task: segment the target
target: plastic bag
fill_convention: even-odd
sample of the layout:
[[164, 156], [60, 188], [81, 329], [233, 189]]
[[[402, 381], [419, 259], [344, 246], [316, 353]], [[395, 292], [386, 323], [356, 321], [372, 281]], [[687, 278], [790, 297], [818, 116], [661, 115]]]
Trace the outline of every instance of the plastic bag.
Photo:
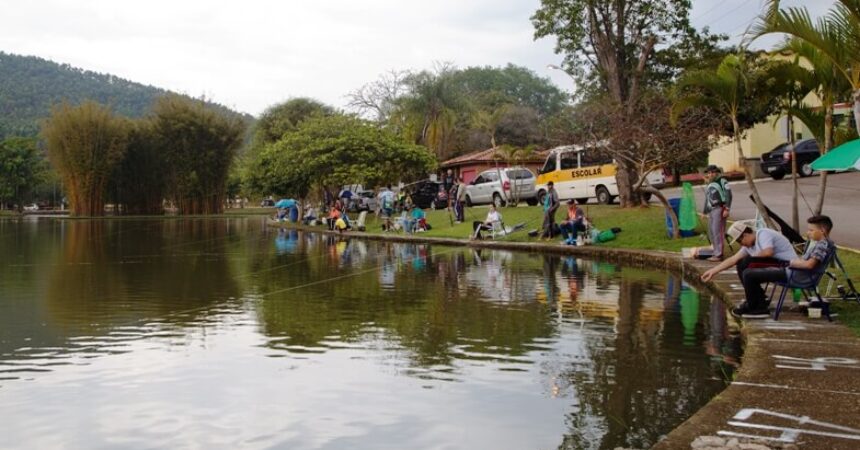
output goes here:
[[691, 230], [695, 229], [698, 223], [698, 218], [696, 212], [696, 208], [695, 197], [692, 186], [689, 182], [684, 182], [682, 189], [682, 195], [679, 210], [679, 230]]

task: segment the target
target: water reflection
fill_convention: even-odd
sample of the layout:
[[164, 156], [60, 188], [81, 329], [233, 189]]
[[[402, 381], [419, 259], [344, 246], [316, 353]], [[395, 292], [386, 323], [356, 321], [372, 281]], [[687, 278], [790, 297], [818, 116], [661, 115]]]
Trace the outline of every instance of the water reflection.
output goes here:
[[[0, 262], [0, 390], [17, 415], [0, 415], [15, 431], [0, 439], [0, 447], [17, 447], [22, 441], [58, 447], [36, 432], [49, 425], [64, 445], [110, 442], [118, 436], [135, 436], [137, 446], [174, 447], [193, 442], [224, 446], [318, 448], [379, 448], [395, 434], [403, 447], [580, 448], [648, 447], [722, 389], [738, 361], [736, 341], [727, 328], [724, 309], [672, 275], [574, 258], [451, 247], [365, 241], [271, 229], [255, 220], [162, 220], [156, 221], [47, 221], [0, 227], [0, 244], [14, 256]], [[86, 433], [74, 434], [81, 424], [51, 407], [56, 398], [73, 405], [90, 398], [102, 407], [90, 416], [112, 424], [87, 422]], [[160, 433], [169, 421], [185, 423], [184, 431]], [[473, 429], [467, 438], [450, 427]], [[523, 414], [533, 418], [529, 428], [522, 427]], [[127, 393], [120, 399], [107, 387]]]

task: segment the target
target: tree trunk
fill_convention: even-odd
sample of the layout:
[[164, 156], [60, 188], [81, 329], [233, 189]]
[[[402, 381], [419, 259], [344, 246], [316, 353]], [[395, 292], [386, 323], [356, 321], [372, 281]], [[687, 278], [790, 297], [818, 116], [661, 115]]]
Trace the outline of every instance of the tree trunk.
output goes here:
[[[833, 106], [832, 102], [825, 107], [825, 141], [822, 151], [822, 155], [826, 154], [833, 146]], [[818, 196], [814, 212], [814, 215], [821, 215], [825, 196], [827, 181], [827, 172], [821, 170]]]
[[680, 239], [679, 220], [673, 209], [661, 191], [649, 185], [640, 188], [640, 191], [650, 193], [658, 198], [661, 203], [664, 207], [671, 220], [673, 228], [673, 239]]
[[854, 98], [854, 106], [853, 111], [855, 123], [855, 127], [859, 136], [860, 134], [860, 88], [857, 88], [854, 92], [853, 96]]
[[787, 128], [788, 128], [790, 148], [791, 166], [793, 184], [792, 203], [792, 226], [795, 230], [799, 230], [798, 188], [797, 156], [795, 146], [796, 140], [794, 130], [793, 116], [790, 112], [787, 117], [788, 121]]
[[775, 229], [779, 229], [767, 213], [762, 202], [752, 175], [746, 162], [742, 148], [740, 137], [739, 126], [736, 115], [732, 115], [732, 121], [734, 138], [736, 143], [738, 153], [744, 174], [749, 188], [759, 213], [763, 218], [768, 227]]
[[619, 203], [622, 208], [633, 207], [639, 206], [641, 202], [638, 192], [635, 188], [633, 181], [637, 179], [635, 172], [635, 168], [630, 166], [628, 163], [621, 159], [616, 160], [617, 171], [615, 176], [619, 194]]

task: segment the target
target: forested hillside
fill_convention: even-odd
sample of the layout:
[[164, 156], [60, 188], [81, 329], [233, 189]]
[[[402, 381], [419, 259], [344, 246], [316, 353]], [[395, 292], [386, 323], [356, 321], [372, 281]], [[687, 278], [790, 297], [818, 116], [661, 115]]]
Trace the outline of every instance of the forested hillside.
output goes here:
[[[169, 92], [163, 89], [137, 83], [108, 74], [97, 73], [31, 56], [23, 56], [0, 52], [0, 140], [9, 136], [33, 136], [38, 133], [40, 120], [48, 116], [51, 105], [65, 100], [75, 105], [86, 99], [109, 105], [115, 112], [128, 117], [141, 117], [149, 111], [157, 97]], [[242, 114], [245, 119], [251, 119], [250, 115]], [[234, 112], [224, 107], [226, 111]]]

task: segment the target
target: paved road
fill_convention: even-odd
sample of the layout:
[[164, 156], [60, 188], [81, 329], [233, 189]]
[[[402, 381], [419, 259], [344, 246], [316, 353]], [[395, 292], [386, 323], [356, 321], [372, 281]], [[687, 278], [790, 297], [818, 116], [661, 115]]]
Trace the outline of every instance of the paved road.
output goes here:
[[[837, 244], [860, 249], [860, 171], [828, 175], [827, 190], [823, 213], [830, 216], [834, 222], [833, 239]], [[764, 203], [789, 223], [791, 223], [791, 204], [793, 183], [790, 177], [779, 181], [764, 179], [755, 182]], [[749, 188], [744, 180], [731, 183], [734, 199], [731, 219], [745, 219], [754, 218], [756, 214], [755, 205], [749, 198]], [[817, 198], [819, 182], [819, 176], [799, 179], [800, 190], [812, 209]], [[799, 200], [799, 215], [802, 233], [805, 230], [805, 220], [812, 214], [801, 196]], [[695, 186], [694, 191], [697, 196], [697, 205], [701, 208], [704, 198], [704, 186]], [[679, 196], [679, 189], [667, 189], [663, 191], [669, 197]]]

